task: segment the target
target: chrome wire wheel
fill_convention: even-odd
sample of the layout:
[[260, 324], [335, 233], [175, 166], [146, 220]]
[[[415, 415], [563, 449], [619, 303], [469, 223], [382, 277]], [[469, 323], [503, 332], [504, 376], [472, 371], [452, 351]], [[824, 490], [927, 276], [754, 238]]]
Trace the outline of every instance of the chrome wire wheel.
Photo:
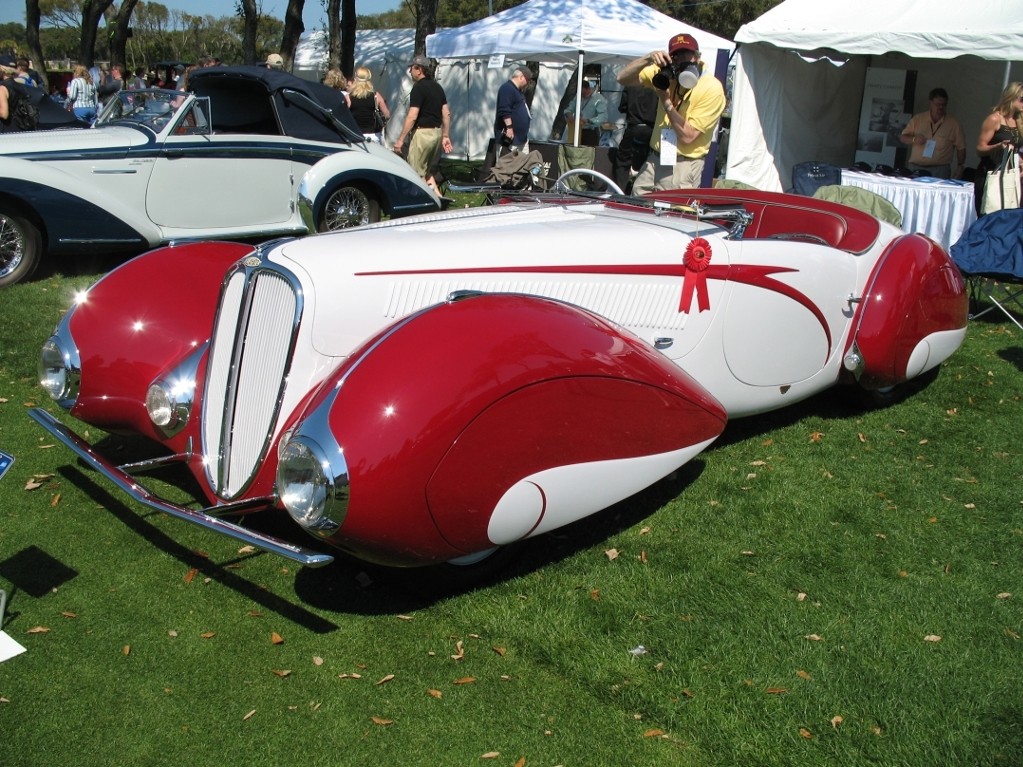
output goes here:
[[327, 200], [318, 231], [331, 231], [356, 227], [379, 221], [380, 213], [379, 203], [374, 196], [359, 185], [346, 185], [340, 187], [331, 193]]
[[0, 287], [13, 284], [27, 278], [34, 272], [40, 257], [40, 239], [38, 231], [28, 220], [0, 208]]

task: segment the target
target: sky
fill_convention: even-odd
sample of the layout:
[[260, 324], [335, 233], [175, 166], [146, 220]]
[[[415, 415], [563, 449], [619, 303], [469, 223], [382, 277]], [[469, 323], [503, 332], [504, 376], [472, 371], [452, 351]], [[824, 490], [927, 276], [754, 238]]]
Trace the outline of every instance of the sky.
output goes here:
[[[169, 9], [175, 9], [195, 15], [229, 16], [234, 14], [235, 0], [158, 0]], [[325, 28], [325, 17], [322, 0], [306, 0], [304, 8], [303, 21], [307, 31]], [[396, 9], [400, 6], [402, 0], [356, 0], [357, 12], [362, 15], [369, 15]], [[0, 4], [0, 23], [12, 22], [25, 23], [24, 3], [13, 0], [3, 0]], [[283, 20], [288, 0], [262, 0], [261, 4], [263, 12]]]

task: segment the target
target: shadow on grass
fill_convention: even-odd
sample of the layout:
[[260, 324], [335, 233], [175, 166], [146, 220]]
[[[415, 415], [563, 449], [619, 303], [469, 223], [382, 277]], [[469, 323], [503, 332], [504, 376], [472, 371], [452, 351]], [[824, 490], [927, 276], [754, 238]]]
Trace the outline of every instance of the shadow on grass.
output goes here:
[[998, 356], [1003, 360], [1013, 365], [1018, 371], [1023, 372], [1023, 348], [1019, 347], [1009, 347], [1011, 348], [1002, 349], [997, 352]]
[[61, 469], [62, 476], [86, 495], [100, 505], [122, 523], [149, 543], [170, 555], [188, 567], [257, 603], [262, 607], [315, 633], [328, 633], [338, 629], [337, 625], [286, 599], [270, 592], [260, 585], [251, 582], [232, 571], [229, 566], [254, 556], [266, 556], [264, 552], [243, 556], [227, 562], [217, 563], [177, 542], [96, 483], [89, 474], [69, 465]]
[[[649, 517], [677, 496], [702, 473], [704, 463], [698, 459], [687, 464], [667, 478], [608, 508], [572, 524], [530, 540], [502, 549], [490, 559], [469, 567], [446, 565], [404, 569], [382, 567], [340, 558], [328, 567], [316, 569], [305, 568], [296, 576], [295, 591], [304, 602], [320, 609], [336, 612], [366, 614], [402, 613], [424, 608], [436, 602], [529, 574], [593, 547]], [[353, 568], [355, 582], [364, 584], [353, 589]]]

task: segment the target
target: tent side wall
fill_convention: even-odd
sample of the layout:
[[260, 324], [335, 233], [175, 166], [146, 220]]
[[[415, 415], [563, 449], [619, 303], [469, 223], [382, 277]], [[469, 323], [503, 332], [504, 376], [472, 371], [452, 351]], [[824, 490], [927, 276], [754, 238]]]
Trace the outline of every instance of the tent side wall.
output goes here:
[[[825, 60], [808, 61], [791, 51], [784, 50], [767, 43], [750, 43], [739, 46], [734, 84], [732, 118], [726, 176], [766, 190], [790, 189], [792, 168], [796, 163], [814, 160], [847, 167], [854, 162], [860, 109], [867, 66], [917, 72], [912, 114], [928, 110], [928, 94], [932, 88], [943, 87], [949, 93], [949, 113], [961, 123], [966, 139], [966, 166], [976, 167], [978, 159], [975, 149], [981, 123], [995, 104], [1006, 80], [1023, 80], [1023, 64], [984, 60], [971, 55], [948, 59], [915, 58], [899, 53], [871, 56], [851, 56], [842, 67]], [[805, 52], [806, 58], [817, 59], [828, 53], [824, 50]]]

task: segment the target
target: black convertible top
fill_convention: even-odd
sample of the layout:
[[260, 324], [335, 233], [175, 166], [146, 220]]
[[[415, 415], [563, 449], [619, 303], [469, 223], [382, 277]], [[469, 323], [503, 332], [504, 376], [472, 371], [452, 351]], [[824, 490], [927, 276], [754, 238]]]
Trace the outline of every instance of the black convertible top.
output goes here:
[[232, 66], [195, 69], [189, 75], [189, 89], [198, 96], [210, 98], [214, 130], [225, 132], [246, 132], [276, 135], [282, 134], [307, 140], [352, 143], [353, 137], [346, 135], [300, 98], [289, 97], [287, 91], [296, 92], [331, 112], [338, 121], [351, 129], [355, 136], [361, 136], [361, 131], [352, 116], [340, 92], [324, 85], [297, 77], [289, 73], [257, 66]]

